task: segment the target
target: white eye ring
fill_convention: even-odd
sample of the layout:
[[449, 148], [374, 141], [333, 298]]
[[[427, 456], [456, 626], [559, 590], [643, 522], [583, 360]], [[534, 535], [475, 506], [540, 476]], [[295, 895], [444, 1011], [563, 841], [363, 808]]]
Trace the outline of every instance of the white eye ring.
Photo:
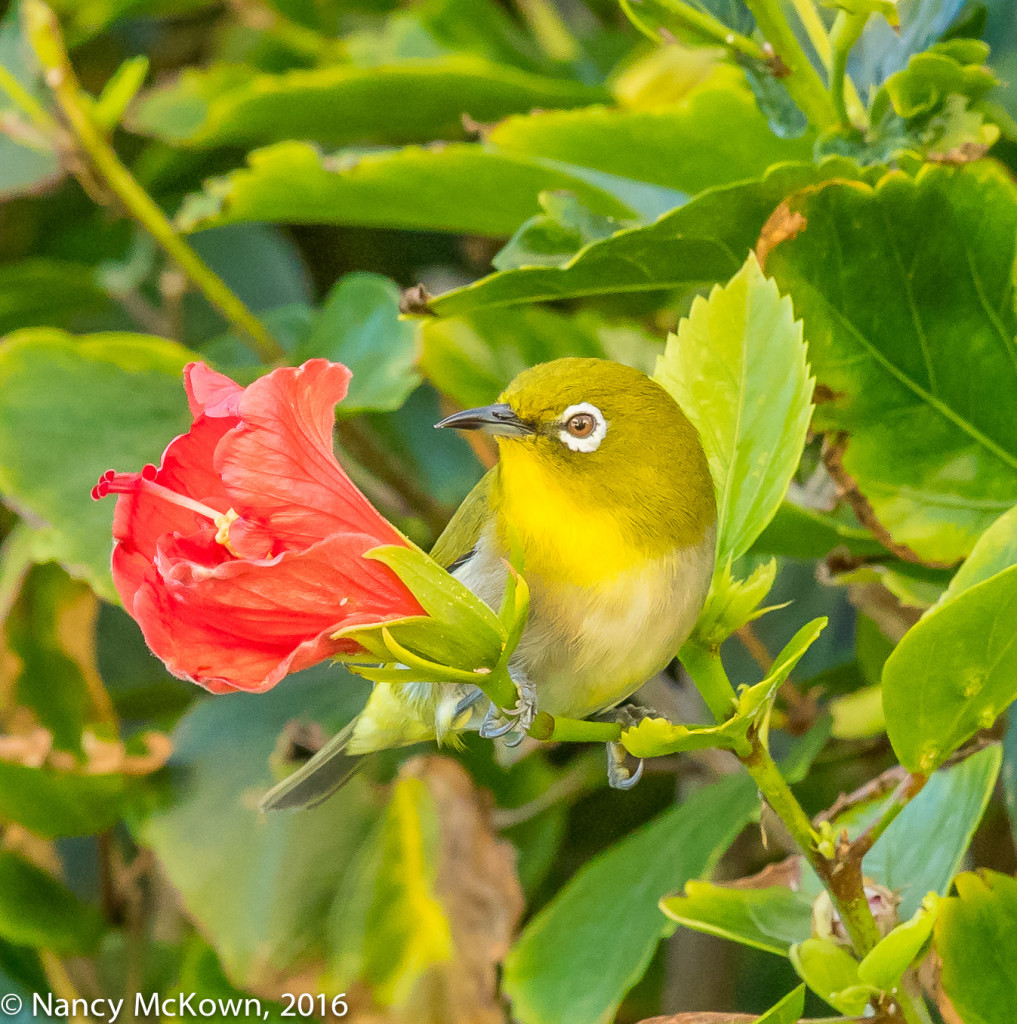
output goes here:
[[583, 402], [566, 408], [558, 420], [565, 425], [572, 417], [578, 414], [586, 414], [593, 418], [595, 425], [591, 433], [583, 437], [577, 437], [571, 434], [563, 424], [559, 432], [560, 440], [573, 451], [587, 453], [591, 453], [597, 449], [607, 433], [608, 424], [600, 410], [595, 406], [589, 403]]

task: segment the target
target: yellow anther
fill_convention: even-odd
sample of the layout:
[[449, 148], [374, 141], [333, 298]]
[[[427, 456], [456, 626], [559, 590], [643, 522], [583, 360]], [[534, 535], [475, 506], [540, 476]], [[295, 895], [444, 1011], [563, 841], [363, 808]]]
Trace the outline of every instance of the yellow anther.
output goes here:
[[229, 529], [232, 523], [241, 517], [236, 512], [231, 506], [225, 513], [221, 513], [215, 516], [214, 520], [214, 524], [217, 528], [217, 532], [214, 540], [225, 547], [235, 557], [241, 557], [233, 547], [230, 542], [229, 535]]

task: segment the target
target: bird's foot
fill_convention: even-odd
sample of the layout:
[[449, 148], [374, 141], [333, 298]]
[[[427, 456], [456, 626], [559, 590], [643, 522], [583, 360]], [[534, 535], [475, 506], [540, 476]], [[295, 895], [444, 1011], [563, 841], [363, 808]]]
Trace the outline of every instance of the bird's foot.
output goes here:
[[536, 689], [532, 682], [525, 677], [514, 679], [517, 689], [518, 697], [514, 707], [507, 709], [498, 709], [492, 704], [489, 708], [480, 729], [480, 736], [487, 739], [496, 739], [514, 733], [505, 742], [505, 746], [514, 747], [521, 743], [535, 720], [537, 712], [537, 696]]
[[616, 723], [622, 726], [623, 730], [638, 726], [644, 719], [662, 717], [652, 707], [630, 700], [598, 715], [596, 719]]
[[642, 777], [644, 761], [640, 758], [634, 772], [630, 771], [626, 764], [627, 752], [622, 744], [609, 741], [606, 745], [607, 755], [607, 770], [609, 787], [624, 791], [632, 789]]

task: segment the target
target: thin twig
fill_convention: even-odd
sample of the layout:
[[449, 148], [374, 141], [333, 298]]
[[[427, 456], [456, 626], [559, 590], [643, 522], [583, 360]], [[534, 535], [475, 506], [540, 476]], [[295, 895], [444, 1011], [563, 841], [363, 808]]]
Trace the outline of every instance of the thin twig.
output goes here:
[[70, 62], [58, 20], [43, 0], [23, 0], [22, 11], [28, 37], [44, 72], [45, 81], [52, 91], [84, 162], [129, 215], [141, 225], [188, 276], [214, 307], [218, 309], [242, 336], [250, 339], [251, 347], [262, 361], [269, 362], [285, 359], [285, 352], [281, 345], [220, 278], [177, 233], [167, 217], [119, 159], [106, 133], [93, 119], [89, 98], [83, 93]]

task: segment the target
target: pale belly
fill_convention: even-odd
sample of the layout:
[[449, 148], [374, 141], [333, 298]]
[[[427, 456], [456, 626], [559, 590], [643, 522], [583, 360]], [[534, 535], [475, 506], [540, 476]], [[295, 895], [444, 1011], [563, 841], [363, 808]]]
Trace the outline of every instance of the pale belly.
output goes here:
[[[668, 664], [692, 629], [704, 599], [712, 571], [714, 542], [712, 530], [700, 544], [656, 559], [594, 587], [547, 587], [536, 574], [526, 574], [530, 590], [530, 616], [510, 668], [515, 673], [523, 673], [536, 685], [539, 709], [553, 714], [581, 718], [617, 705]], [[455, 574], [486, 602], [497, 609], [504, 587], [506, 569], [491, 544], [482, 538], [475, 556]]]

